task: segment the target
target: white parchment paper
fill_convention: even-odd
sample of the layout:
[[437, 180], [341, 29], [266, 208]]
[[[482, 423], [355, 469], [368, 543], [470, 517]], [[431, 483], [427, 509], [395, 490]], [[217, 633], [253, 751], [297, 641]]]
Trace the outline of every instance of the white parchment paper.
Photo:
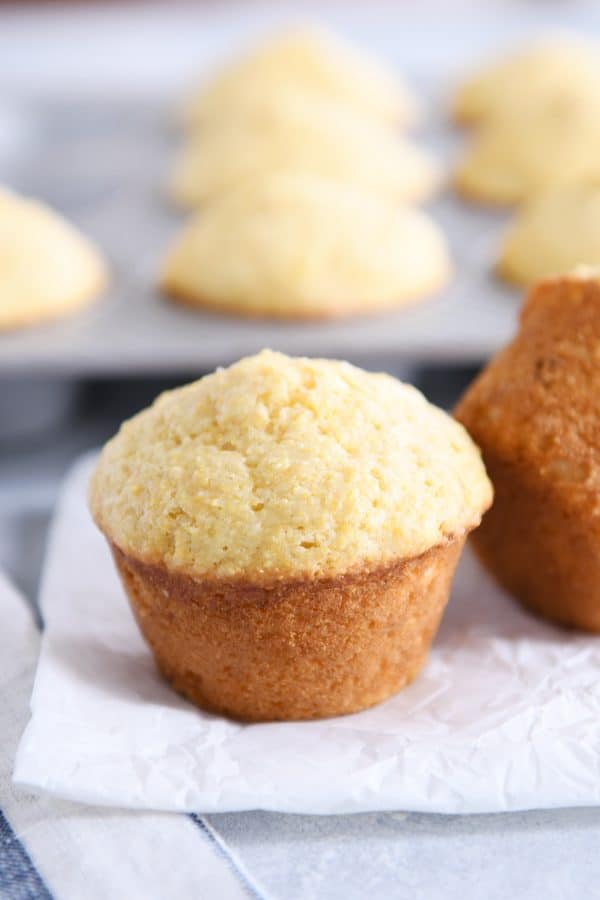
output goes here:
[[467, 551], [461, 563], [446, 616], [426, 669], [414, 684], [384, 704], [360, 714], [312, 723], [242, 725], [200, 712], [171, 691], [156, 672], [150, 654], [138, 632], [103, 540], [88, 517], [85, 494], [92, 461], [87, 457], [71, 473], [56, 511], [42, 587], [41, 604], [46, 627], [32, 701], [32, 716], [18, 750], [15, 780], [74, 800], [125, 807], [212, 812], [258, 808], [301, 813], [333, 813], [375, 810], [411, 810], [460, 813], [599, 804], [600, 800], [600, 638], [568, 633], [530, 617], [494, 586]]

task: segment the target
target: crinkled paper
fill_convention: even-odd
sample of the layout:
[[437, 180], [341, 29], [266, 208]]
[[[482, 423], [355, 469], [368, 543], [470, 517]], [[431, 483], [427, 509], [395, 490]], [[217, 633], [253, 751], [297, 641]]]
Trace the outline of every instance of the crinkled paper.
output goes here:
[[92, 461], [88, 458], [77, 466], [66, 483], [52, 530], [41, 594], [45, 631], [32, 701], [32, 716], [19, 748], [15, 780], [73, 800], [124, 807], [213, 812], [260, 808], [289, 812], [326, 814], [381, 810], [410, 810], [463, 813], [600, 804], [600, 638], [566, 632], [529, 616], [491, 582], [467, 550], [460, 565], [447, 613], [425, 670], [413, 685], [374, 709], [359, 714], [311, 723], [243, 725], [201, 712], [176, 695], [157, 674], [151, 656], [136, 627], [105, 544], [86, 511], [86, 490]]

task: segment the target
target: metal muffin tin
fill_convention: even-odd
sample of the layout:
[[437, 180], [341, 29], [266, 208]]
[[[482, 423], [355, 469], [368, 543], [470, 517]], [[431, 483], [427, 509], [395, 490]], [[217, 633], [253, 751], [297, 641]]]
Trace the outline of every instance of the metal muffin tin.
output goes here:
[[[179, 140], [172, 121], [174, 101], [122, 94], [117, 97], [79, 96], [45, 98], [33, 95], [11, 98], [10, 116], [20, 127], [17, 140], [4, 139], [0, 146], [1, 179], [16, 189], [48, 201], [95, 239], [109, 258], [113, 278], [104, 296], [88, 310], [53, 323], [0, 335], [0, 374], [28, 373], [81, 375], [88, 374], [170, 373], [210, 369], [267, 346], [294, 354], [341, 357], [375, 367], [381, 359], [410, 363], [479, 362], [504, 343], [513, 331], [520, 296], [496, 280], [490, 272], [505, 216], [461, 203], [448, 189], [430, 208], [448, 236], [454, 261], [454, 277], [448, 288], [431, 299], [397, 312], [338, 321], [298, 323], [235, 318], [181, 308], [162, 299], [155, 286], [156, 274], [166, 248], [183, 219], [164, 195], [164, 181]], [[436, 101], [431, 85], [423, 84], [423, 92], [431, 98], [429, 125], [416, 137], [448, 163], [460, 138], [445, 120], [442, 101]]]

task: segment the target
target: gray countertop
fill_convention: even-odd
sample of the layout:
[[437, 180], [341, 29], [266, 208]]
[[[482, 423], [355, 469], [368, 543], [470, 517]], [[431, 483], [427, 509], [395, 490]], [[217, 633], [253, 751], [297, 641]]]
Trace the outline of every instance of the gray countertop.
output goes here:
[[[597, 896], [600, 877], [600, 809], [583, 809], [473, 816], [445, 816], [401, 813], [322, 817], [284, 815], [261, 812], [209, 816], [215, 829], [265, 898], [394, 898], [399, 897], [452, 898], [576, 898]], [[62, 477], [74, 459], [85, 450], [102, 442], [125, 416], [146, 403], [163, 385], [158, 382], [108, 382], [80, 387], [69, 417], [38, 436], [0, 445], [0, 563], [34, 605], [48, 522]], [[462, 379], [455, 373], [438, 373], [421, 380], [431, 398], [448, 405]]]

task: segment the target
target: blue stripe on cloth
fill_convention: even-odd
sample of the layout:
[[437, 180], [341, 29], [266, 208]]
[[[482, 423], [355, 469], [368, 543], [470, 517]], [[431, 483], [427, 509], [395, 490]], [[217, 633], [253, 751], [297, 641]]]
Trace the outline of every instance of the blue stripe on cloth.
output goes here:
[[247, 875], [240, 867], [228, 850], [226, 845], [222, 842], [212, 828], [206, 823], [202, 817], [192, 812], [189, 817], [208, 838], [214, 846], [219, 854], [227, 863], [230, 869], [235, 875], [248, 896], [256, 900], [264, 900], [262, 895], [251, 881]]
[[13, 831], [8, 821], [0, 809], [0, 899], [5, 900], [52, 900], [52, 896], [34, 866], [23, 845]]

